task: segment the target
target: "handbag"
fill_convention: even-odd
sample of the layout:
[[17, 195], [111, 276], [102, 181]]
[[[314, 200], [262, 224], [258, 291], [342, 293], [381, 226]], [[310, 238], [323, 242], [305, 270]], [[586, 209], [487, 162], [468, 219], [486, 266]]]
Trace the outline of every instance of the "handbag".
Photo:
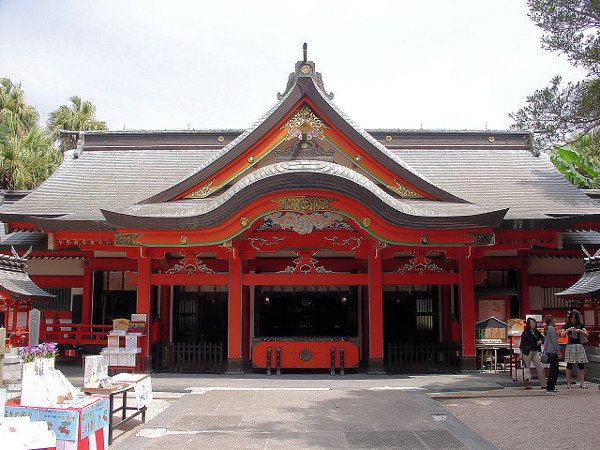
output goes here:
[[580, 339], [580, 343], [582, 344], [586, 344], [588, 341], [588, 337], [582, 334], [579, 335]]
[[543, 349], [540, 359], [542, 364], [547, 364], [548, 362], [548, 355], [546, 351], [546, 347], [544, 344]]
[[531, 382], [531, 374], [529, 368], [526, 367], [524, 361], [521, 360], [519, 366], [520, 367], [514, 367], [512, 373], [512, 377], [513, 381], [521, 383], [527, 383]]

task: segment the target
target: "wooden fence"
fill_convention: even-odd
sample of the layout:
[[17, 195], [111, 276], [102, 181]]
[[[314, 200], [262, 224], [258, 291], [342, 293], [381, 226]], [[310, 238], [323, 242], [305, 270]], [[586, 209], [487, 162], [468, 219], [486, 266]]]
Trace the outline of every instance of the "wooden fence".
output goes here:
[[194, 373], [216, 373], [220, 374], [224, 372], [223, 343], [170, 343], [156, 342], [153, 345], [153, 370], [161, 372]]
[[388, 373], [392, 374], [405, 373], [450, 373], [459, 371], [459, 346], [455, 343], [438, 343], [416, 342], [408, 342], [406, 343], [388, 343], [388, 351], [386, 356]]

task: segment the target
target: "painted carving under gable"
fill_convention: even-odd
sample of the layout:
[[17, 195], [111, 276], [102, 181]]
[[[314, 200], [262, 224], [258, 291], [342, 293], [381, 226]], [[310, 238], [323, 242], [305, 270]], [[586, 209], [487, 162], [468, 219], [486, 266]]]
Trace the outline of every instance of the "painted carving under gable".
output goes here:
[[341, 214], [330, 212], [316, 212], [308, 214], [304, 214], [292, 212], [275, 212], [264, 217], [264, 223], [259, 226], [255, 231], [293, 231], [299, 234], [309, 234], [315, 231], [335, 231], [340, 230], [351, 231], [355, 231], [343, 218]]
[[424, 253], [410, 253], [414, 256], [404, 266], [399, 269], [396, 273], [400, 273], [404, 274], [411, 273], [416, 273], [420, 274], [425, 273], [440, 273], [445, 271], [435, 264], [431, 259], [427, 258]]
[[317, 266], [318, 260], [313, 257], [318, 252], [314, 250], [298, 250], [293, 252], [299, 257], [293, 260], [295, 266], [288, 266], [283, 270], [276, 273], [285, 274], [308, 274], [315, 273], [320, 274], [335, 273], [324, 268], [324, 266]]
[[323, 128], [329, 128], [308, 106], [304, 105], [297, 110], [292, 116], [292, 117], [283, 124], [282, 129], [288, 127], [288, 131], [285, 140], [287, 140], [301, 137], [305, 135], [307, 139], [309, 138], [325, 139], [323, 132]]
[[196, 256], [186, 256], [173, 265], [174, 266], [166, 271], [167, 274], [184, 273], [202, 273], [213, 274], [218, 272], [210, 268], [205, 264]]

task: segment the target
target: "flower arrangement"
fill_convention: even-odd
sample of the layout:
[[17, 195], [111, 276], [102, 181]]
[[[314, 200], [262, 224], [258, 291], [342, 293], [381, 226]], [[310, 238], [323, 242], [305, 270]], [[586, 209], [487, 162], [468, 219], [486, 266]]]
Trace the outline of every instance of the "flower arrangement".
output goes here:
[[30, 346], [24, 347], [19, 350], [19, 354], [22, 356], [25, 363], [32, 362], [39, 358], [52, 358], [58, 355], [57, 344], [55, 343], [43, 343], [36, 346]]

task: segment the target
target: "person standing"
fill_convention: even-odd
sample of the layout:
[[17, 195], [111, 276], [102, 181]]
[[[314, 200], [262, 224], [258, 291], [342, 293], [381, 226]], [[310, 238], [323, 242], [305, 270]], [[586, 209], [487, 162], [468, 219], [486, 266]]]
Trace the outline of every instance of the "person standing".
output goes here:
[[581, 388], [586, 390], [585, 381], [585, 365], [588, 361], [586, 353], [582, 341], [583, 336], [586, 340], [589, 335], [587, 331], [581, 322], [579, 312], [574, 310], [567, 315], [567, 322], [564, 326], [561, 335], [568, 336], [568, 340], [565, 355], [565, 361], [567, 364], [566, 372], [567, 384], [567, 389], [571, 389], [571, 377], [573, 366], [576, 363], [578, 367], [578, 376]]
[[[525, 331], [522, 333], [519, 347], [521, 351], [521, 357], [525, 363], [525, 367], [529, 369], [532, 361], [533, 361], [540, 383], [542, 389], [546, 389], [546, 379], [543, 367], [541, 361], [541, 346], [544, 342], [544, 338], [537, 328], [537, 321], [531, 317], [527, 319]], [[531, 381], [526, 382], [526, 389], [531, 389]]]
[[558, 341], [558, 336], [555, 327], [555, 318], [551, 315], [546, 315], [545, 320], [546, 327], [545, 342], [545, 352], [548, 356], [549, 370], [546, 386], [546, 392], [552, 394], [557, 394], [560, 392], [556, 388], [556, 383], [559, 372], [559, 359], [561, 355], [560, 348]]

